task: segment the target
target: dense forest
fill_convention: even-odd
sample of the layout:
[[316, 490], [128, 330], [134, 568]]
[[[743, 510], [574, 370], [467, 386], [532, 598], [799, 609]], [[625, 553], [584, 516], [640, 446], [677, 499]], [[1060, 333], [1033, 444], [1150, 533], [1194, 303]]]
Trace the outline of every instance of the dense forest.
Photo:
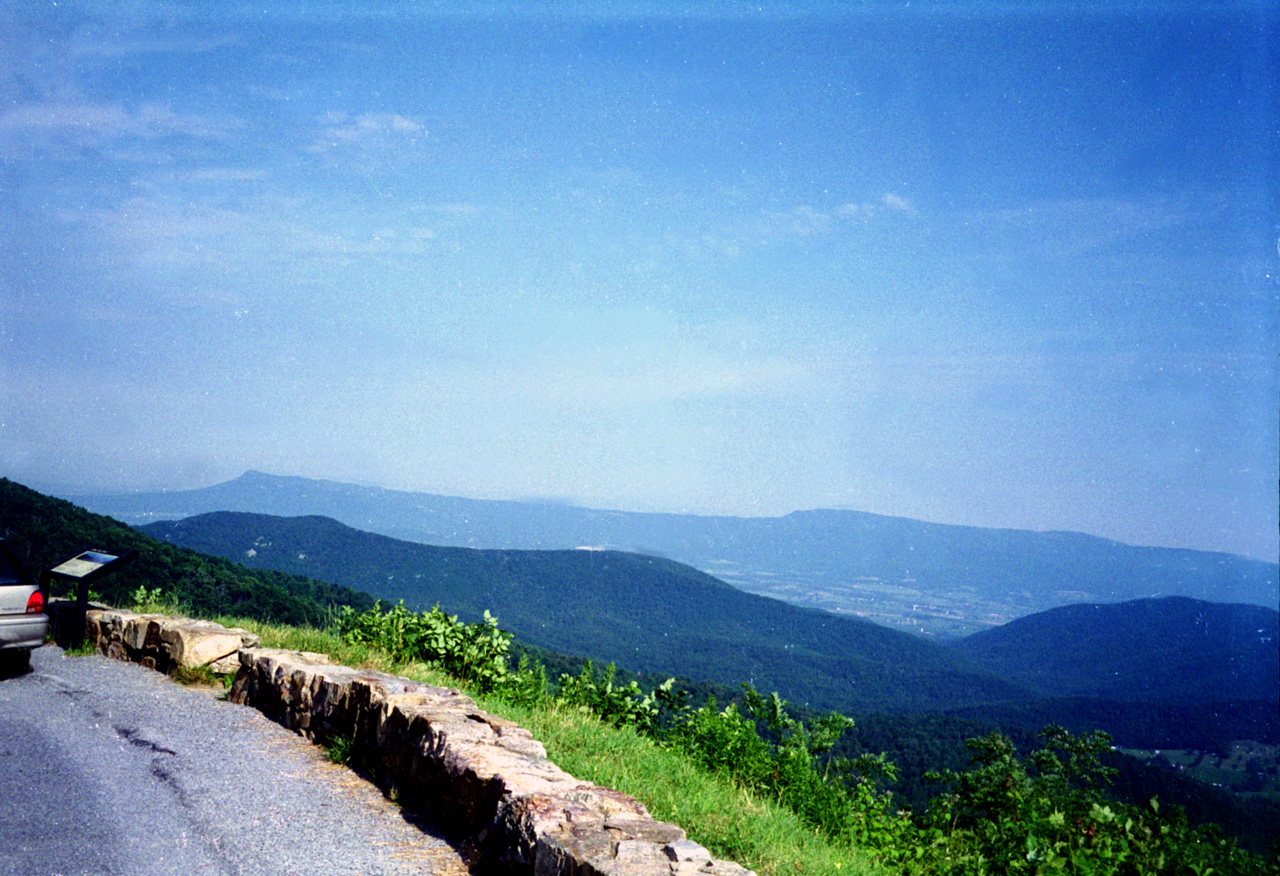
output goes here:
[[1054, 608], [960, 639], [953, 646], [988, 670], [1054, 696], [1087, 697], [1116, 701], [1186, 704], [1278, 698], [1277, 679], [1280, 675], [1280, 616], [1275, 607], [1219, 603], [1178, 596], [1110, 604], [1078, 604]]
[[144, 526], [143, 532], [204, 552], [238, 560], [248, 566], [310, 575], [367, 592], [391, 604], [401, 600], [412, 609], [427, 609], [435, 605], [470, 622], [491, 610], [519, 640], [554, 651], [580, 654], [601, 663], [615, 661], [634, 670], [666, 675], [689, 675], [731, 686], [745, 681], [821, 709], [923, 711], [1033, 698], [1031, 693], [976, 666], [970, 659], [940, 644], [853, 617], [839, 616], [744, 592], [698, 570], [665, 558], [613, 551], [579, 550], [484, 550], [423, 545], [356, 530], [325, 517], [285, 518], [254, 514], [223, 512]]
[[[128, 604], [130, 594], [139, 587], [157, 588], [198, 614], [224, 613], [266, 621], [314, 625], [326, 623], [334, 606], [348, 605], [360, 611], [375, 602], [367, 593], [273, 570], [251, 569], [222, 559], [159, 542], [111, 518], [93, 514], [69, 502], [46, 496], [7, 479], [0, 478], [0, 533], [34, 575], [90, 548], [118, 555], [135, 550], [138, 558], [131, 565], [94, 583], [95, 595], [110, 605]], [[71, 595], [58, 589], [65, 585], [55, 579], [53, 595]]]

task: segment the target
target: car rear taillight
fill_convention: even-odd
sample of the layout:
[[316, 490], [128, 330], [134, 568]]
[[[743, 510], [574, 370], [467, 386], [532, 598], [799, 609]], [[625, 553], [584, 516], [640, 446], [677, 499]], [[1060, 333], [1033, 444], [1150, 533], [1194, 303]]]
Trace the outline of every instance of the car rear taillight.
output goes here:
[[26, 613], [30, 614], [37, 613], [43, 613], [43, 598], [41, 592], [38, 590], [31, 594], [28, 600], [26, 608]]

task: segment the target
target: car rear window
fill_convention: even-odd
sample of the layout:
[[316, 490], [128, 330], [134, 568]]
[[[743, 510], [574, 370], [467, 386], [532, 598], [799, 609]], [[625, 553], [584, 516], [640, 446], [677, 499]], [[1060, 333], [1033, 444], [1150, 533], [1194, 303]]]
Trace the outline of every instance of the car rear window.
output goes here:
[[8, 586], [26, 583], [27, 577], [23, 574], [11, 563], [10, 559], [6, 556], [4, 551], [0, 550], [0, 586]]

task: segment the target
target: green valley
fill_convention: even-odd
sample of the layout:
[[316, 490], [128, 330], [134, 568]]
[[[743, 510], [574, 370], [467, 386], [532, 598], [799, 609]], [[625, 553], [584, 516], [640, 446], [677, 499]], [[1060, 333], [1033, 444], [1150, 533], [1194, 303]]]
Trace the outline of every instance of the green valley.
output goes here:
[[793, 702], [854, 713], [877, 711], [926, 711], [1031, 697], [1030, 692], [983, 671], [942, 645], [854, 618], [837, 616], [740, 591], [691, 567], [663, 558], [612, 551], [580, 550], [556, 551], [481, 550], [427, 546], [363, 532], [322, 517], [287, 518], [224, 512], [142, 527], [149, 535], [256, 567], [312, 576], [423, 610], [435, 604], [470, 621], [490, 609], [517, 638], [543, 648], [618, 663], [636, 671], [689, 677], [734, 686], [741, 682], [776, 691]]
[[559, 550], [586, 546], [672, 558], [749, 592], [852, 617], [871, 619], [886, 627], [943, 638], [966, 635], [1042, 610], [1073, 603], [1104, 603], [1169, 596], [1274, 607], [1280, 602], [1280, 565], [1202, 551], [1132, 546], [1079, 533], [989, 529], [941, 524], [842, 510], [799, 511], [780, 517], [732, 517], [623, 512], [535, 502], [480, 500], [382, 489], [251, 471], [231, 481], [195, 490], [65, 497], [134, 526], [217, 511], [238, 511], [279, 516], [326, 516], [360, 530], [430, 545], [473, 548]]

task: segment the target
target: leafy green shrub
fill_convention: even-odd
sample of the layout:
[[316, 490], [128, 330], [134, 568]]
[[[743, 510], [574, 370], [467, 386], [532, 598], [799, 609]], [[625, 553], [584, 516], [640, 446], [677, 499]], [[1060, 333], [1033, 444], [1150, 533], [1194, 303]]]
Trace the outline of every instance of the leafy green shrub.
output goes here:
[[509, 701], [531, 704], [543, 704], [551, 699], [548, 687], [547, 673], [545, 667], [525, 654], [521, 654], [514, 672], [509, 674], [501, 692]]
[[808, 727], [788, 714], [785, 703], [775, 692], [766, 698], [744, 684], [743, 715], [734, 704], [718, 712], [713, 701], [692, 713], [687, 720], [675, 727], [671, 738], [696, 762], [709, 769], [727, 773], [747, 789], [768, 794], [798, 814], [804, 822], [831, 838], [851, 841], [864, 847], [889, 849], [913, 831], [908, 815], [897, 811], [882, 784], [892, 781], [895, 772], [882, 757], [865, 757], [854, 760], [823, 757], [854, 722], [836, 712], [817, 719]]
[[167, 594], [158, 586], [149, 588], [144, 584], [139, 586], [130, 593], [130, 610], [139, 614], [161, 614], [171, 616], [178, 616], [184, 613], [183, 607], [175, 596]]
[[471, 625], [444, 613], [438, 605], [425, 612], [412, 612], [401, 602], [384, 612], [379, 601], [362, 613], [344, 605], [338, 612], [337, 623], [342, 640], [352, 644], [365, 644], [383, 649], [395, 659], [405, 662], [422, 662], [438, 666], [462, 682], [486, 694], [498, 689], [509, 682], [509, 652], [510, 634], [499, 629], [497, 619], [485, 611], [483, 621]]
[[763, 788], [772, 772], [772, 760], [769, 746], [760, 736], [754, 722], [741, 714], [736, 704], [731, 704], [718, 711], [714, 699], [710, 699], [707, 704], [693, 711], [683, 723], [673, 730], [670, 740], [696, 763], [709, 771], [732, 776], [739, 783], [752, 788]]
[[796, 813], [805, 823], [832, 838], [858, 841], [864, 846], [889, 845], [900, 840], [911, 827], [908, 815], [895, 811], [890, 794], [877, 784], [893, 780], [893, 767], [881, 758], [863, 758], [856, 761], [822, 758], [854, 722], [834, 712], [807, 725], [792, 718], [776, 693], [764, 698], [748, 685], [743, 686], [743, 712], [736, 703], [719, 710], [713, 697], [699, 709], [689, 709], [686, 693], [675, 689], [673, 678], [646, 694], [634, 680], [622, 685], [615, 683], [616, 668], [610, 664], [598, 680], [590, 661], [578, 676], [561, 676], [557, 702], [584, 708], [613, 726], [630, 728], [680, 751], [705, 771], [729, 777], [743, 789], [773, 798]]
[[952, 786], [932, 807], [923, 837], [929, 842], [924, 854], [927, 871], [965, 876], [987, 874], [1084, 873], [1147, 876], [1158, 874], [1274, 874], [1280, 871], [1276, 861], [1265, 861], [1246, 852], [1211, 828], [1191, 828], [1179, 809], [1162, 811], [1155, 798], [1143, 809], [1105, 800], [1100, 793], [1112, 771], [1102, 765], [1101, 756], [1109, 749], [1110, 737], [1100, 731], [1076, 737], [1053, 725], [1040, 734], [1046, 745], [1021, 761], [1010, 741], [999, 732], [968, 741], [975, 764], [968, 772], [943, 771], [933, 777]]
[[664, 704], [669, 703], [671, 699], [662, 697], [662, 693], [669, 694], [674, 681], [670, 680], [660, 689], [651, 694], [646, 694], [634, 679], [623, 685], [615, 685], [616, 667], [612, 662], [606, 668], [601, 679], [596, 681], [594, 665], [588, 660], [579, 676], [561, 675], [557, 700], [566, 705], [584, 707], [606, 722], [618, 727], [629, 726], [646, 735], [655, 736], [665, 714]]

